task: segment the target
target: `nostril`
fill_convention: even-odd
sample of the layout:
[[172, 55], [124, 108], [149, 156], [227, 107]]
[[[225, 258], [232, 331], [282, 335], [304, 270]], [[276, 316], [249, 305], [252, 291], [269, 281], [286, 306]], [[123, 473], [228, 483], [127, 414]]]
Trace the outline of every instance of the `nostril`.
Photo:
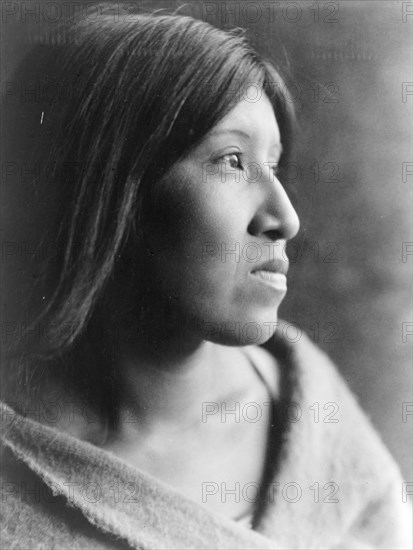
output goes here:
[[269, 230], [265, 231], [265, 235], [272, 241], [274, 241], [274, 242], [283, 238], [284, 238], [282, 233], [283, 232], [278, 229], [272, 229], [274, 230]]
[[277, 227], [277, 223], [273, 220], [272, 216], [270, 219], [262, 219], [268, 216], [256, 216], [250, 223], [248, 227], [248, 233], [253, 236], [265, 235], [267, 238], [273, 242], [285, 238], [284, 232], [284, 228], [280, 227]]

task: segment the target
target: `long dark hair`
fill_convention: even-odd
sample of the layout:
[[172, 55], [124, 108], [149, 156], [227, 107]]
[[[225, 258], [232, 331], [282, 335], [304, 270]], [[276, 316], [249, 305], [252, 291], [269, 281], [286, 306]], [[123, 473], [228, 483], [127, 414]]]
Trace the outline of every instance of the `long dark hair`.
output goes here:
[[85, 21], [65, 30], [64, 38], [34, 47], [13, 76], [14, 83], [35, 80], [43, 91], [35, 105], [16, 105], [9, 109], [12, 120], [7, 121], [17, 132], [21, 141], [23, 131], [32, 158], [43, 158], [43, 169], [32, 183], [38, 194], [38, 201], [51, 203], [58, 216], [44, 229], [43, 239], [53, 239], [56, 244], [56, 261], [47, 265], [34, 294], [32, 325], [53, 327], [54, 338], [41, 337], [17, 347], [18, 351], [7, 363], [5, 381], [10, 395], [32, 395], [48, 381], [56, 377], [88, 402], [98, 406], [109, 426], [117, 425], [119, 378], [113, 356], [113, 341], [104, 322], [106, 297], [112, 282], [125, 263], [125, 251], [140, 247], [140, 231], [148, 204], [159, 180], [174, 163], [191, 149], [245, 94], [247, 87], [253, 83], [259, 93], [266, 93], [272, 103], [280, 129], [284, 151], [281, 163], [288, 158], [293, 128], [291, 106], [284, 95], [281, 77], [273, 65], [259, 57], [240, 30], [223, 31], [192, 17], [159, 13], [129, 15], [127, 21], [118, 21], [108, 12], [95, 21]]

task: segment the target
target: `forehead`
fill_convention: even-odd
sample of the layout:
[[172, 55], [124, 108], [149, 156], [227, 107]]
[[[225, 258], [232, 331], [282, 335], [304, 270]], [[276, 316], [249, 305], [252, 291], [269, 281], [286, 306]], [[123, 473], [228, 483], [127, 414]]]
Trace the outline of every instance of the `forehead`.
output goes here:
[[281, 140], [280, 131], [277, 123], [272, 105], [267, 96], [263, 93], [257, 101], [251, 101], [247, 99], [243, 99], [238, 103], [234, 107], [210, 132], [211, 136], [228, 132], [239, 131], [247, 133], [252, 139], [260, 141], [263, 140], [272, 142], [275, 144], [279, 144]]

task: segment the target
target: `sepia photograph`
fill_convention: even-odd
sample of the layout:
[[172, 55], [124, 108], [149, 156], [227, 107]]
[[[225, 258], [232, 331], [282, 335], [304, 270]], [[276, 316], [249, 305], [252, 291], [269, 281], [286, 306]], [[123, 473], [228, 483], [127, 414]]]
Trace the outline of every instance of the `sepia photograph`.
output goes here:
[[359, 550], [413, 549], [413, 1], [382, 0], [170, 1], [3, 0], [0, 4], [1, 119], [1, 164], [0, 549], [9, 550]]

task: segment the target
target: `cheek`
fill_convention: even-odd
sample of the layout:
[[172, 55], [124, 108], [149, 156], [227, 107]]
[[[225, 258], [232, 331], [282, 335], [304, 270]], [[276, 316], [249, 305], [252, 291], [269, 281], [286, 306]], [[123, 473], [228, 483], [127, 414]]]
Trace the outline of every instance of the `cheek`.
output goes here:
[[182, 301], [192, 300], [199, 303], [200, 299], [209, 300], [229, 296], [239, 265], [234, 256], [229, 254], [222, 259], [221, 250], [234, 249], [235, 243], [245, 239], [246, 228], [248, 224], [247, 215], [240, 204], [234, 206], [234, 198], [228, 189], [210, 186], [202, 182], [201, 175], [181, 171], [162, 183], [164, 188], [156, 204], [156, 223], [150, 238], [155, 272], [162, 278], [164, 291], [172, 293]]
[[248, 279], [252, 264], [244, 260], [240, 251], [250, 238], [247, 230], [251, 214], [251, 199], [232, 187], [219, 185], [208, 187], [201, 183], [196, 185], [195, 175], [182, 174], [165, 183], [165, 188], [156, 203], [156, 217], [150, 237], [150, 247], [152, 251], [152, 285], [156, 292], [161, 294], [162, 299], [172, 302], [178, 317], [192, 329], [196, 329], [203, 338], [227, 344], [242, 345], [261, 342], [251, 341], [251, 335], [255, 334], [253, 325], [259, 324], [262, 336], [267, 330], [266, 323], [273, 322], [276, 317], [276, 302], [269, 304], [268, 297], [264, 299], [257, 294], [257, 290]]

